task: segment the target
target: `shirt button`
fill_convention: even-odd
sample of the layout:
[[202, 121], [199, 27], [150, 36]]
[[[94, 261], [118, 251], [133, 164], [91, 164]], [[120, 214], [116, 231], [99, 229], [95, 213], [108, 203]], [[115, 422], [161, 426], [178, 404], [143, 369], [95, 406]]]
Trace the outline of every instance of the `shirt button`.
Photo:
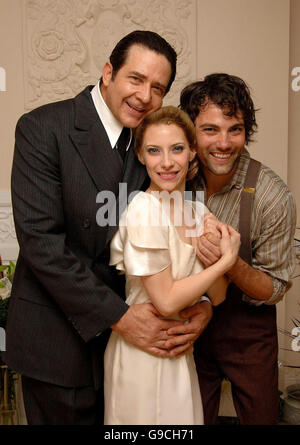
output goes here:
[[84, 229], [88, 229], [91, 225], [91, 222], [89, 218], [85, 218], [83, 222], [83, 227]]

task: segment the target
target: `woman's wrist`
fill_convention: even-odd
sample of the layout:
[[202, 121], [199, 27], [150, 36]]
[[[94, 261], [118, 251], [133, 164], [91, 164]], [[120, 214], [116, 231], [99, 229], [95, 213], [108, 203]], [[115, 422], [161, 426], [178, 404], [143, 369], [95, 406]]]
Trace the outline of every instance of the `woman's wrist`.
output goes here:
[[223, 270], [223, 274], [224, 274], [230, 270], [234, 264], [235, 264], [236, 260], [232, 255], [228, 254], [224, 254], [219, 260], [217, 263], [219, 263], [220, 266]]

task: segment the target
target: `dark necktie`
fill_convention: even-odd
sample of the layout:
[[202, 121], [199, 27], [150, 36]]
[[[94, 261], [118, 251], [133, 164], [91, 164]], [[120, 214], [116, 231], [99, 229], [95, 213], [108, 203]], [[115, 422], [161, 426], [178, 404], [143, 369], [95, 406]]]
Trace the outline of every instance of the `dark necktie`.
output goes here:
[[124, 126], [116, 144], [116, 147], [120, 155], [123, 160], [124, 161], [126, 154], [126, 149], [129, 142], [130, 134], [130, 129]]

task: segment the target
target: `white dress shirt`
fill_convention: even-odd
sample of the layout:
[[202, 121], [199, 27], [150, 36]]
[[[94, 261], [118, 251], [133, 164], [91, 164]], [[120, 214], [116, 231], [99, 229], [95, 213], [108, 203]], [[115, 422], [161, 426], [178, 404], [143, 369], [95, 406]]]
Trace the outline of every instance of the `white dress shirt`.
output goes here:
[[[115, 117], [105, 102], [102, 96], [100, 89], [100, 82], [98, 82], [91, 91], [91, 95], [97, 112], [105, 129], [111, 144], [111, 147], [114, 149], [121, 133], [123, 128], [123, 126]], [[126, 150], [128, 150], [131, 143], [132, 137], [132, 131], [130, 128], [130, 139], [127, 146]]]

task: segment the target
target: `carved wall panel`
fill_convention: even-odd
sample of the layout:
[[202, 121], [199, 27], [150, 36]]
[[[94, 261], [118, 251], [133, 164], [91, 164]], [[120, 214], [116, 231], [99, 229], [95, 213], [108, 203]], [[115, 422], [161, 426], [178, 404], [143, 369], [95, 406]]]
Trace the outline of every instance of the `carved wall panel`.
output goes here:
[[42, 104], [71, 97], [81, 91], [86, 85], [96, 83], [100, 76], [101, 70], [115, 44], [126, 34], [137, 29], [151, 30], [159, 33], [169, 41], [178, 53], [178, 74], [172, 89], [168, 95], [165, 103], [177, 105], [180, 89], [196, 77], [196, 0], [23, 0], [24, 42], [25, 109], [32, 109]]

